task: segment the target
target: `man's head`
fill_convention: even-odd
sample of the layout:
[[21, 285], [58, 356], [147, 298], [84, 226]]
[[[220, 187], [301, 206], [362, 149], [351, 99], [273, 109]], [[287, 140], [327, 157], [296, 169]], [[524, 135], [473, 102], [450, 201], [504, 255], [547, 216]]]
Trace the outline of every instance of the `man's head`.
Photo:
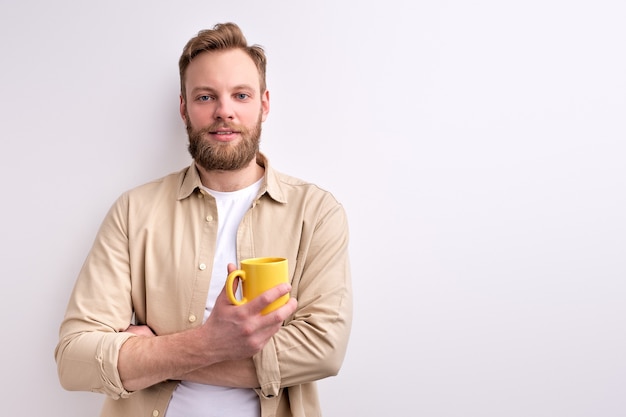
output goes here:
[[248, 46], [245, 38], [238, 27], [231, 23], [216, 25], [213, 29], [202, 31], [188, 42], [179, 61], [181, 84], [180, 114], [186, 125], [189, 137], [189, 151], [198, 165], [208, 171], [215, 170], [239, 170], [248, 165], [255, 157], [259, 149], [261, 126], [269, 111], [269, 93], [266, 88], [265, 79], [266, 58], [260, 46]]
[[256, 66], [259, 74], [260, 92], [264, 93], [266, 89], [266, 57], [263, 48], [258, 45], [248, 46], [247, 41], [239, 27], [233, 23], [216, 24], [212, 29], [202, 30], [185, 45], [183, 52], [179, 60], [179, 67], [181, 90], [182, 97], [186, 99], [186, 93], [185, 88], [186, 82], [186, 70], [192, 60], [198, 55], [204, 52], [219, 51], [223, 51], [235, 49], [239, 49], [245, 52], [250, 58]]

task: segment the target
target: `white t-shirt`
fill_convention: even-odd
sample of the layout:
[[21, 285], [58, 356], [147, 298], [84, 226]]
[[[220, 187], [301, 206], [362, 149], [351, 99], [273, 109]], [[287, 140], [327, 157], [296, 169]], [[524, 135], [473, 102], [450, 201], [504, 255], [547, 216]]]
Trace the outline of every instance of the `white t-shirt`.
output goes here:
[[[175, 390], [165, 414], [166, 417], [260, 417], [260, 404], [256, 392], [252, 389], [230, 388], [182, 381]], [[218, 215], [218, 230], [216, 250], [213, 266], [211, 281], [205, 309], [204, 320], [209, 316], [217, 297], [222, 290], [227, 276], [227, 264], [232, 263], [237, 265], [236, 250], [236, 237], [238, 227], [243, 217], [252, 204], [262, 183], [262, 179], [246, 188], [232, 192], [220, 192], [204, 188], [216, 199]]]

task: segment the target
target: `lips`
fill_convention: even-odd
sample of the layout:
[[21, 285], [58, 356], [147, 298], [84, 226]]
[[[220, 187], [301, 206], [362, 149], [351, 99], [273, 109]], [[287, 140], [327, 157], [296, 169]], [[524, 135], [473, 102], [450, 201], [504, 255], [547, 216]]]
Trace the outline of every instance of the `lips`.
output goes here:
[[236, 127], [225, 124], [219, 123], [217, 123], [211, 126], [210, 126], [206, 129], [210, 134], [217, 135], [226, 135], [237, 134], [241, 132], [241, 130], [236, 128]]
[[228, 126], [215, 127], [213, 126], [205, 130], [213, 139], [222, 142], [230, 142], [240, 137], [241, 131]]

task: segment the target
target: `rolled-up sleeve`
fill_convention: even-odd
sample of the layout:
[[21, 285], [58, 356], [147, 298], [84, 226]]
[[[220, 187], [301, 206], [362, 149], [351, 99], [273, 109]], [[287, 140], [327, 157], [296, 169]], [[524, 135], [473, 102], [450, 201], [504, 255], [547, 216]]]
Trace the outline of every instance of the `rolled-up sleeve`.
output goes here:
[[78, 276], [60, 329], [59, 342], [55, 350], [55, 356], [60, 382], [65, 389], [103, 393], [114, 398], [126, 397], [130, 394], [123, 387], [117, 368], [118, 355], [121, 346], [132, 334], [123, 332], [131, 322], [133, 312], [130, 297], [130, 286], [128, 252], [128, 242], [126, 230], [126, 200], [123, 195], [113, 206], [103, 221], [92, 248]]
[[121, 346], [128, 338], [135, 336], [129, 333], [115, 333], [87, 332], [77, 335], [70, 335], [61, 341], [56, 350], [59, 377], [63, 387], [68, 390], [83, 391], [90, 391], [105, 394], [115, 399], [129, 397], [130, 393], [124, 389], [117, 370], [118, 353]]

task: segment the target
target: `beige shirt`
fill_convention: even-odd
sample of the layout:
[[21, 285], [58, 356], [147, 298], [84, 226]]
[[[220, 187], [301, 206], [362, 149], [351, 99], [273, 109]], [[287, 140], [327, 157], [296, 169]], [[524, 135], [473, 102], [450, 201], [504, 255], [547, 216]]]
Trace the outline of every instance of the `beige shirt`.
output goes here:
[[[65, 389], [97, 392], [107, 395], [101, 416], [112, 417], [163, 416], [177, 381], [167, 381], [136, 392], [126, 392], [116, 367], [121, 344], [134, 335], [123, 332], [134, 319], [137, 324], [146, 324], [158, 335], [169, 334], [201, 325], [210, 281], [217, 229], [217, 211], [215, 201], [201, 186], [199, 174], [193, 164], [188, 168], [124, 193], [113, 205], [104, 220], [75, 284], [60, 331], [60, 337], [55, 353], [60, 381]], [[298, 309], [254, 359], [259, 381], [258, 393], [263, 417], [312, 417], [321, 415], [314, 381], [338, 374], [347, 348], [352, 318], [352, 298], [348, 250], [348, 226], [345, 211], [332, 195], [316, 186], [273, 170], [264, 156], [259, 154], [258, 163], [265, 167], [265, 178], [259, 194], [241, 222], [237, 236], [238, 259], [267, 256], [288, 258], [292, 289], [291, 296], [298, 300]]]

